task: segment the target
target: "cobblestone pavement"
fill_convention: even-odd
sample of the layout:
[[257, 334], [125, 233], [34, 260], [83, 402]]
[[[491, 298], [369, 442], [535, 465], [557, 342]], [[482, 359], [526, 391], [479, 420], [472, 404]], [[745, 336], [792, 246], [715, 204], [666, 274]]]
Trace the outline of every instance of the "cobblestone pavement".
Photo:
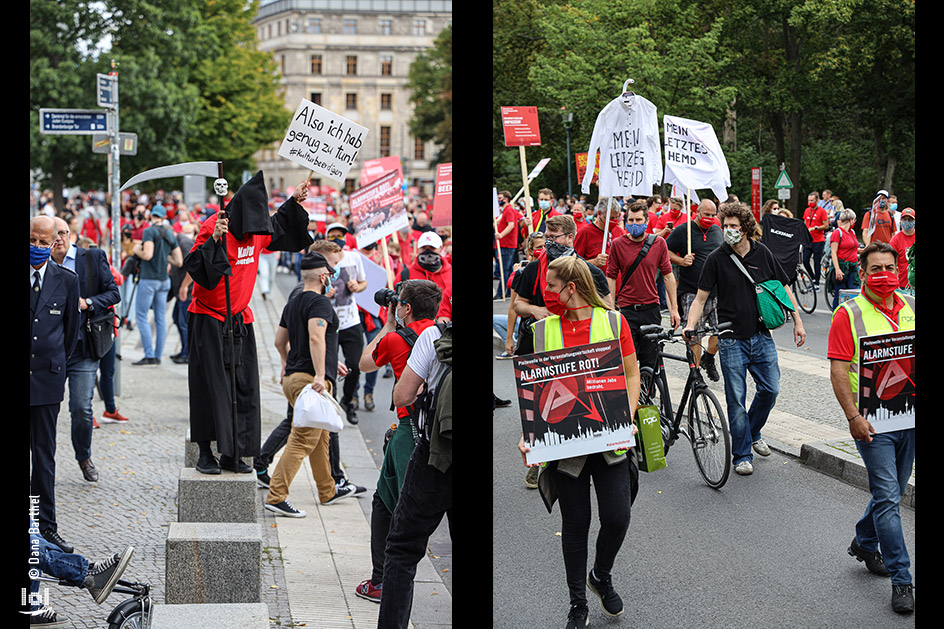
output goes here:
[[[91, 559], [100, 559], [133, 544], [135, 551], [122, 579], [150, 583], [154, 603], [164, 603], [165, 544], [169, 523], [177, 521], [177, 481], [184, 462], [185, 437], [189, 426], [189, 398], [186, 365], [175, 365], [167, 356], [178, 352], [176, 333], [169, 334], [161, 366], [130, 366], [140, 355], [139, 332], [122, 330], [121, 394], [117, 401], [120, 412], [131, 419], [128, 425], [104, 424], [93, 432], [92, 457], [101, 477], [95, 484], [85, 481], [75, 459], [70, 437], [71, 419], [68, 410], [68, 390], [58, 416], [56, 497], [59, 534], [75, 546], [75, 551]], [[274, 515], [264, 510], [260, 499], [256, 511], [263, 530], [262, 601], [268, 605], [272, 628], [288, 626], [291, 621]], [[44, 583], [42, 587], [49, 587], [50, 605], [79, 628], [107, 628], [106, 618], [113, 608], [130, 595], [114, 593], [101, 605], [96, 605], [86, 590]], [[282, 418], [263, 409], [262, 434], [266, 436]], [[100, 420], [104, 407], [96, 392], [93, 401], [94, 416]]]

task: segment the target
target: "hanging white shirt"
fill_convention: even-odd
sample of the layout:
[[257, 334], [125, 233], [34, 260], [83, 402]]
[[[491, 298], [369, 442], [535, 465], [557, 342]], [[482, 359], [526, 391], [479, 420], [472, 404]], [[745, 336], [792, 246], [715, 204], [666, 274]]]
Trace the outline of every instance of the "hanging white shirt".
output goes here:
[[[588, 151], [587, 164], [594, 164], [598, 150], [600, 154], [599, 179], [598, 184], [601, 196], [652, 196], [654, 186], [662, 183], [662, 159], [656, 106], [640, 95], [633, 95], [631, 106], [627, 106], [622, 95], [609, 102], [600, 112], [595, 123]], [[594, 169], [588, 168], [581, 185], [581, 192], [588, 195]]]

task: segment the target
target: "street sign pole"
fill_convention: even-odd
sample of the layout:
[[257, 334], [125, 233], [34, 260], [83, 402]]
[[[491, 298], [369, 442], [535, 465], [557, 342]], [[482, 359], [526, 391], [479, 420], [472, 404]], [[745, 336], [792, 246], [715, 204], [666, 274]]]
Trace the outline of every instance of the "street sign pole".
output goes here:
[[[98, 84], [97, 89], [99, 106], [109, 107], [110, 127], [109, 131], [110, 141], [110, 151], [109, 155], [110, 173], [111, 218], [112, 222], [111, 251], [112, 264], [119, 272], [121, 268], [120, 180], [119, 114], [118, 101], [118, 83], [117, 62], [113, 60], [111, 64], [112, 72], [108, 75], [98, 75]], [[121, 397], [121, 361], [116, 359], [114, 377], [114, 394]], [[119, 322], [116, 332], [116, 357], [120, 354], [122, 327]], [[130, 304], [120, 303], [119, 310], [123, 307], [130, 308]], [[130, 275], [126, 281], [134, 281]]]

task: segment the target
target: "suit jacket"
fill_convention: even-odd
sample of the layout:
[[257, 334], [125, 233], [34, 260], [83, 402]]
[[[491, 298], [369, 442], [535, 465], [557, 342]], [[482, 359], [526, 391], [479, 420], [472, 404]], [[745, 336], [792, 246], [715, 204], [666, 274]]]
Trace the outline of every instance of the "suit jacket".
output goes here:
[[[100, 313], [110, 306], [117, 304], [120, 300], [120, 294], [109, 267], [105, 251], [98, 249], [87, 249], [79, 247], [76, 250], [75, 268], [79, 283], [79, 294], [81, 298], [89, 298], [93, 301], [91, 313]], [[85, 324], [91, 311], [87, 310], [82, 312], [77, 346], [75, 350], [75, 355], [87, 358], [91, 357], [88, 351], [88, 344], [86, 339], [88, 332]], [[89, 266], [91, 270], [91, 288], [89, 284]]]
[[30, 336], [31, 340], [30, 369], [30, 406], [60, 403], [64, 397], [67, 359], [75, 349], [80, 328], [79, 285], [77, 274], [49, 259], [36, 309], [31, 311]]

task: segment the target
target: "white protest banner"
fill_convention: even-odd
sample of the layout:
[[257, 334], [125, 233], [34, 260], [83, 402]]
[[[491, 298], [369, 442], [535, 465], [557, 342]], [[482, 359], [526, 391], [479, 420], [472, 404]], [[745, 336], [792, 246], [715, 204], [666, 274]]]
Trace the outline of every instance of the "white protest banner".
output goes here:
[[501, 214], [500, 206], [499, 204], [498, 197], [497, 188], [493, 187], [493, 219], [498, 219]]
[[362, 248], [384, 238], [402, 228], [410, 226], [403, 198], [402, 185], [402, 178], [397, 171], [393, 171], [354, 191], [349, 197], [351, 216], [358, 248]]
[[348, 173], [355, 161], [368, 133], [368, 129], [350, 120], [321, 107], [303, 98], [296, 111], [278, 152], [279, 155], [302, 166], [311, 172], [338, 182], [343, 185]]
[[681, 189], [710, 189], [721, 202], [726, 199], [728, 195], [726, 188], [731, 185], [729, 169], [717, 137], [710, 124], [673, 116], [665, 115], [663, 119], [664, 133], [665, 165], [664, 181], [675, 185]]
[[366, 289], [362, 292], [354, 293], [355, 301], [361, 308], [373, 315], [379, 317], [380, 307], [374, 300], [374, 293], [388, 286], [387, 273], [384, 267], [377, 264], [359, 252], [357, 253], [361, 256], [366, 277], [368, 284]]

